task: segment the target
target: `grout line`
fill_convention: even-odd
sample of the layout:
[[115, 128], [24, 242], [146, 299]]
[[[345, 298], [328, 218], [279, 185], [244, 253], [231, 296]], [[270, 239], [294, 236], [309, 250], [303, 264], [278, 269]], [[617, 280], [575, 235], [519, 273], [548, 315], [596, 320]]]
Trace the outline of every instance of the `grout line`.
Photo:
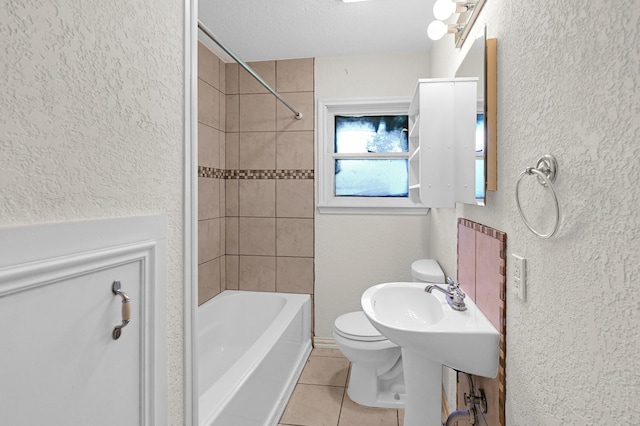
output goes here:
[[343, 387], [343, 395], [340, 407], [338, 418], [338, 422], [335, 426], [339, 426], [340, 420], [342, 414], [344, 403], [345, 398], [346, 394], [346, 389], [347, 388]]

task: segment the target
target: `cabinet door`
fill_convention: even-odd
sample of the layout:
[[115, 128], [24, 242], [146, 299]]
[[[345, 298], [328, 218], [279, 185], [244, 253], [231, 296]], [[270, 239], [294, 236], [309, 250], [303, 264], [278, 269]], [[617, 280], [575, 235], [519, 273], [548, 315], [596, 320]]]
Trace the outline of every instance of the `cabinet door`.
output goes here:
[[[454, 138], [455, 201], [467, 204], [477, 204], [476, 193], [476, 126], [477, 104], [476, 97], [477, 91], [476, 82], [461, 81], [456, 83], [455, 94], [455, 122], [453, 138]], [[484, 175], [479, 183], [484, 186]]]
[[[149, 240], [123, 245], [111, 245], [123, 242], [146, 223], [139, 220], [129, 221], [123, 228], [116, 219], [99, 223], [96, 231], [91, 224], [45, 226], [20, 229], [0, 229], [0, 424], [13, 426], [50, 425], [134, 426], [166, 425], [166, 383], [161, 375], [166, 374], [163, 352], [165, 341], [158, 331], [158, 315], [162, 312], [156, 296], [163, 296], [164, 275], [157, 272], [158, 254], [164, 253], [163, 243], [158, 240]], [[111, 290], [116, 280], [121, 282], [121, 289], [129, 297], [130, 321], [123, 329], [118, 340], [113, 337], [113, 328], [123, 324], [123, 297]], [[104, 240], [112, 240], [105, 248]]]
[[427, 207], [455, 207], [455, 181], [454, 154], [455, 149], [453, 136], [455, 99], [454, 94], [455, 86], [453, 81], [439, 81], [423, 84], [420, 88], [420, 150], [421, 156], [420, 173], [421, 177], [420, 198]]
[[421, 201], [426, 207], [454, 207], [456, 202], [477, 204], [475, 194], [476, 166], [476, 91], [477, 79], [466, 78], [456, 79], [420, 79], [409, 112], [414, 124], [411, 129], [409, 142], [413, 143], [409, 165], [409, 191], [413, 201]]
[[[0, 299], [0, 411], [3, 425], [141, 425], [141, 360], [139, 308], [140, 294], [140, 261], [113, 268], [79, 276], [5, 296]], [[131, 297], [132, 321], [122, 331], [121, 337], [117, 341], [111, 337], [114, 326], [122, 323], [121, 311], [122, 299], [111, 292], [111, 284], [115, 278], [121, 280], [124, 291]]]

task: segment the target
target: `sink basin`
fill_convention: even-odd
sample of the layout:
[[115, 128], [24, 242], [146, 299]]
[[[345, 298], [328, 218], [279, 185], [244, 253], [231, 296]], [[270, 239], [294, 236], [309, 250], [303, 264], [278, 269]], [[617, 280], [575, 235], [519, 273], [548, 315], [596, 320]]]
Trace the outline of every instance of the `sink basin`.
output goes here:
[[402, 349], [406, 391], [405, 426], [442, 426], [440, 409], [442, 378], [442, 364], [466, 373], [494, 378], [497, 374], [499, 355], [499, 333], [469, 297], [465, 299], [466, 311], [456, 311], [451, 309], [445, 298], [445, 294], [439, 291], [425, 292], [426, 283], [408, 282], [393, 282], [375, 285], [366, 290], [361, 297], [361, 304], [365, 314], [376, 329]]
[[419, 351], [426, 357], [454, 369], [477, 375], [494, 378], [497, 374], [499, 333], [489, 321], [469, 298], [465, 299], [467, 311], [454, 311], [448, 306], [443, 293], [436, 291], [428, 293], [423, 290], [429, 284], [409, 282], [395, 282], [375, 285], [364, 292], [361, 299], [362, 308], [372, 324], [387, 338], [401, 347]]

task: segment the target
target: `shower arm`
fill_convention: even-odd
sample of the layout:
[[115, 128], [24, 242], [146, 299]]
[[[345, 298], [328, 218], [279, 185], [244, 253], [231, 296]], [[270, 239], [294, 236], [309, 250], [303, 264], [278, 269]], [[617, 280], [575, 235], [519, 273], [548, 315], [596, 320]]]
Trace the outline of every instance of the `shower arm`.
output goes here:
[[281, 95], [271, 88], [258, 74], [241, 59], [239, 58], [231, 51], [198, 19], [198, 28], [230, 56], [270, 92], [291, 111], [295, 114], [295, 118], [299, 120], [303, 118], [302, 113], [298, 111], [282, 98]]

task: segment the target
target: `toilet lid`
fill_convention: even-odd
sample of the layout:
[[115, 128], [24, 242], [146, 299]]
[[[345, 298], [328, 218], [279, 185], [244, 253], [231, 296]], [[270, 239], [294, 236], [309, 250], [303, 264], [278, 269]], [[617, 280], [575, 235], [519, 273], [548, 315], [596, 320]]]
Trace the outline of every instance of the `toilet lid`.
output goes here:
[[385, 336], [380, 333], [370, 322], [363, 311], [358, 311], [341, 315], [341, 316], [337, 318], [334, 324], [335, 331], [342, 336], [349, 339], [361, 341], [382, 341], [387, 340]]

